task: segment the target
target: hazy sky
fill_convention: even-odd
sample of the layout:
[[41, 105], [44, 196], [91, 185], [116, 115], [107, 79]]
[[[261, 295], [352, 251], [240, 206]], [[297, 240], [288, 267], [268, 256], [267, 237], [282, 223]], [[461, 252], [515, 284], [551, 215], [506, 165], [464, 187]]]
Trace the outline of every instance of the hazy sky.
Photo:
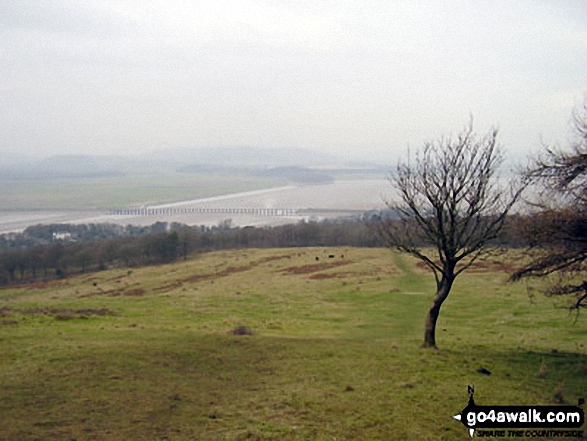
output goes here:
[[191, 1], [123, 0], [0, 0], [0, 154], [12, 152], [40, 155], [63, 153], [99, 153], [134, 154], [162, 148], [216, 146], [302, 147], [335, 153], [357, 151], [372, 158], [387, 158], [443, 134], [459, 131], [473, 114], [476, 130], [486, 132], [492, 124], [499, 126], [502, 144], [511, 152], [537, 151], [541, 141], [567, 143], [571, 111], [587, 91], [587, 0], [408, 1], [230, 0]]

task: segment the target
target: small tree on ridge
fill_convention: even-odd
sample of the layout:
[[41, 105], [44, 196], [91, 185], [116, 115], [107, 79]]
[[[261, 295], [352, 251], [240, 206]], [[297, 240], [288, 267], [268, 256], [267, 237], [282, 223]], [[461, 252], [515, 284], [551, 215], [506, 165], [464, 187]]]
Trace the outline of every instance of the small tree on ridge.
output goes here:
[[381, 231], [389, 247], [411, 254], [425, 263], [433, 271], [436, 282], [436, 294], [425, 319], [424, 347], [436, 347], [436, 325], [442, 304], [448, 297], [456, 277], [472, 265], [478, 257], [486, 251], [490, 242], [498, 236], [508, 213], [521, 194], [524, 185], [501, 187], [497, 180], [496, 171], [504, 160], [497, 143], [497, 130], [493, 129], [483, 137], [476, 136], [470, 123], [467, 128], [454, 139], [442, 138], [436, 141], [425, 143], [414, 159], [399, 163], [390, 180], [392, 185], [399, 193], [399, 201], [386, 203], [392, 211], [392, 217], [381, 222]]

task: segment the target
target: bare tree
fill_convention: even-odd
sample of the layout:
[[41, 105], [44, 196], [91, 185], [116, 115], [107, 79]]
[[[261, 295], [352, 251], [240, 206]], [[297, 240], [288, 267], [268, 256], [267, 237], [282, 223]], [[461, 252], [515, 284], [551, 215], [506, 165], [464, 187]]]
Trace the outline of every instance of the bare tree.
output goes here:
[[399, 193], [399, 201], [386, 203], [392, 214], [387, 220], [381, 222], [381, 231], [389, 246], [419, 258], [433, 271], [436, 282], [436, 294], [425, 320], [424, 347], [436, 347], [436, 325], [442, 304], [448, 297], [456, 277], [472, 265], [479, 256], [488, 249], [489, 242], [496, 238], [504, 223], [507, 214], [522, 193], [523, 185], [500, 185], [496, 173], [504, 158], [497, 144], [497, 130], [493, 129], [483, 137], [475, 136], [471, 123], [454, 139], [446, 138], [426, 143], [414, 158], [399, 164], [391, 178], [392, 185]]
[[552, 148], [546, 147], [545, 152], [526, 172], [526, 177], [531, 180], [537, 195], [530, 203], [538, 211], [527, 217], [526, 233], [532, 236], [532, 242], [537, 250], [536, 257], [527, 265], [515, 272], [511, 277], [513, 281], [529, 277], [555, 278], [546, 291], [547, 295], [574, 295], [570, 308], [578, 310], [582, 307], [587, 307], [587, 282], [585, 278], [587, 267], [587, 96], [584, 103], [573, 112], [575, 138], [569, 149]]

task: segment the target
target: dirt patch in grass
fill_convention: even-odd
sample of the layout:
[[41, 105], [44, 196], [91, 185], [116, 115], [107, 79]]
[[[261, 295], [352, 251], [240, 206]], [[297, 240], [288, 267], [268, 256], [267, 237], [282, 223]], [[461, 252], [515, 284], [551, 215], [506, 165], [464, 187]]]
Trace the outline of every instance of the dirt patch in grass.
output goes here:
[[515, 272], [519, 268], [514, 265], [510, 263], [506, 262], [494, 261], [489, 262], [476, 262], [472, 265], [470, 269], [474, 272], [504, 272], [510, 274]]
[[147, 293], [144, 289], [138, 288], [137, 289], [127, 290], [128, 291], [120, 290], [113, 290], [107, 291], [103, 294], [113, 297], [125, 296], [126, 297], [134, 297], [143, 296]]
[[[335, 272], [333, 273], [321, 273], [313, 274], [307, 278], [313, 280], [335, 279], [354, 278], [368, 277], [375, 278], [375, 276], [379, 282], [381, 279], [380, 273], [372, 272]], [[383, 274], [387, 275], [387, 272], [383, 272]]]
[[[469, 267], [468, 271], [474, 273], [497, 272], [503, 272], [509, 274], [513, 273], [519, 268], [507, 262], [493, 261], [489, 262], [485, 261], [480, 262], [475, 262]], [[421, 269], [429, 270], [429, 267], [425, 263], [420, 261], [416, 263], [416, 266]]]
[[249, 336], [254, 334], [252, 330], [249, 327], [245, 326], [238, 326], [229, 332], [229, 334], [234, 335], [249, 335]]
[[23, 281], [21, 282], [17, 281], [11, 284], [0, 286], [0, 290], [17, 289], [25, 289], [29, 290], [38, 289], [44, 289], [48, 287], [56, 286], [63, 287], [71, 286], [69, 282], [64, 282], [62, 278], [61, 280], [39, 281]]
[[9, 285], [4, 285], [0, 286], [0, 291], [18, 289], [23, 289], [28, 287], [21, 285], [13, 285], [7, 284]]
[[177, 281], [172, 283], [171, 283], [157, 287], [152, 290], [155, 292], [167, 292], [180, 287], [184, 285], [182, 281]]
[[62, 282], [58, 281], [50, 281], [52, 282], [46, 281], [40, 281], [38, 282], [32, 282], [27, 284], [26, 287], [28, 289], [42, 289], [46, 288], [50, 286], [56, 285], [58, 284], [62, 286], [64, 285]]
[[[11, 317], [17, 315], [26, 315], [30, 316], [43, 315], [49, 315], [61, 320], [80, 318], [86, 318], [89, 316], [99, 316], [114, 315], [114, 313], [106, 308], [96, 309], [81, 309], [59, 308], [39, 308], [15, 309], [7, 307], [0, 308], [0, 313], [2, 317]], [[3, 320], [3, 322], [13, 322], [13, 320]]]
[[80, 309], [58, 308], [34, 308], [32, 309], [25, 309], [20, 311], [24, 314], [47, 314], [51, 315], [62, 314], [67, 314], [67, 313], [79, 315], [94, 315], [99, 316], [112, 315], [113, 313], [109, 310], [105, 308], [97, 309]]
[[243, 272], [247, 271], [253, 268], [253, 265], [245, 265], [247, 266], [230, 267], [218, 272], [191, 276], [183, 280], [183, 282], [194, 283], [203, 281], [212, 280], [219, 278], [228, 276], [232, 274]]
[[120, 289], [113, 289], [105, 291], [100, 290], [97, 292], [92, 293], [80, 296], [84, 298], [89, 297], [101, 296], [116, 297], [135, 297], [142, 296], [146, 295], [146, 290], [139, 288], [135, 289], [128, 290]]
[[125, 274], [118, 275], [114, 277], [108, 279], [102, 280], [105, 282], [120, 282], [123, 280], [128, 278], [128, 274], [125, 273]]
[[330, 269], [339, 267], [353, 263], [352, 261], [338, 261], [340, 262], [322, 263], [299, 266], [290, 267], [282, 269], [281, 272], [282, 274], [301, 275], [306, 274], [310, 274]]
[[146, 293], [147, 292], [143, 289], [139, 289], [136, 289], [125, 291], [121, 294], [124, 296], [144, 296]]
[[309, 279], [315, 280], [334, 279], [339, 279], [358, 276], [357, 275], [349, 272], [339, 272], [337, 273], [322, 273], [314, 274], [309, 277]]
[[263, 263], [266, 263], [278, 260], [287, 259], [291, 259], [292, 255], [288, 254], [284, 254], [284, 255], [273, 256], [269, 256], [258, 260], [253, 263], [256, 266]]
[[217, 272], [197, 275], [192, 276], [175, 283], [187, 282], [190, 283], [195, 283], [203, 281], [214, 280], [234, 274], [248, 271], [262, 264], [283, 259], [291, 259], [291, 254], [284, 254], [286, 255], [270, 256], [251, 262], [247, 265], [229, 267]]

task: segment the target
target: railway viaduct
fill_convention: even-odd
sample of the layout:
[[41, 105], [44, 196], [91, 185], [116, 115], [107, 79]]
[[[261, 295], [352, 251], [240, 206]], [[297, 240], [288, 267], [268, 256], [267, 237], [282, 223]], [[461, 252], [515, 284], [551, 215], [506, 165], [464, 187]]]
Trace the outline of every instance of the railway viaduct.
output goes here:
[[127, 208], [110, 211], [108, 215], [141, 216], [185, 214], [195, 213], [244, 214], [248, 214], [258, 216], [283, 217], [290, 217], [299, 216], [302, 210], [291, 208], [210, 208], [199, 207], [168, 207], [164, 208]]

